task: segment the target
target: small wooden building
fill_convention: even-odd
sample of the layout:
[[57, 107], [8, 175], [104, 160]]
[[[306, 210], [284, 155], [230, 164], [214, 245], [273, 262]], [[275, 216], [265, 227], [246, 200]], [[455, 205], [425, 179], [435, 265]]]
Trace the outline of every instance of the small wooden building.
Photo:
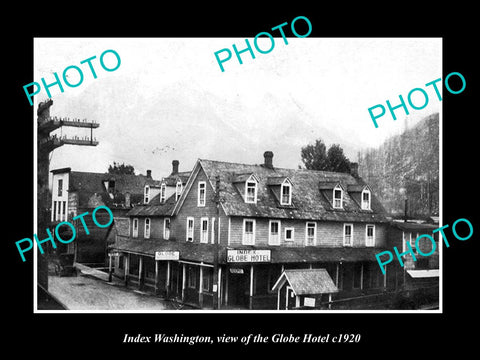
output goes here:
[[284, 270], [275, 284], [272, 290], [277, 292], [277, 310], [287, 310], [303, 308], [322, 308], [321, 304], [327, 300], [323, 297], [328, 294], [328, 300], [330, 303], [332, 293], [337, 293], [338, 289], [329, 275], [326, 269], [320, 268], [318, 269], [296, 269]]

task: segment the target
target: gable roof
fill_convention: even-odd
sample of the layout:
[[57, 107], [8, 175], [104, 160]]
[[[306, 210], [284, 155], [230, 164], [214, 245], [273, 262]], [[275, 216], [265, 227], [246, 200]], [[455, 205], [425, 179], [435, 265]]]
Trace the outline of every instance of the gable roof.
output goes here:
[[317, 269], [306, 269], [284, 270], [275, 284], [272, 289], [272, 291], [276, 291], [280, 288], [287, 282], [292, 288], [295, 295], [310, 295], [330, 293], [334, 293], [338, 292], [338, 288], [335, 286], [333, 281], [324, 267]]
[[149, 204], [143, 204], [137, 205], [130, 210], [127, 214], [127, 216], [147, 216], [145, 217], [154, 216], [170, 216], [175, 205], [176, 201], [175, 194], [172, 194], [164, 203], [160, 203], [160, 194], [156, 194], [150, 201]]
[[[78, 196], [78, 207], [89, 207], [89, 201], [94, 197], [100, 198], [104, 204], [110, 207], [125, 207], [125, 194], [130, 193], [130, 202], [132, 205], [143, 202], [144, 186], [148, 184], [152, 186], [158, 185], [160, 182], [144, 175], [99, 173], [89, 172], [71, 171], [69, 167], [64, 169], [58, 169], [50, 171], [54, 174], [64, 172], [70, 172], [69, 179], [68, 190], [71, 192], [76, 192]], [[115, 180], [115, 184], [112, 198], [103, 182]]]
[[[202, 169], [206, 175], [212, 188], [215, 189], [216, 176], [220, 181], [220, 192], [221, 206], [227, 216], [282, 218], [312, 220], [353, 221], [366, 222], [387, 222], [385, 210], [378, 200], [372, 195], [371, 210], [362, 210], [358, 203], [352, 199], [348, 191], [344, 191], [344, 209], [332, 209], [332, 190], [320, 190], [320, 184], [328, 184], [334, 188], [336, 184], [340, 184], [344, 190], [350, 185], [357, 185], [362, 184], [360, 180], [347, 173], [342, 173], [301, 169], [269, 168], [262, 165], [253, 165], [198, 159], [187, 185], [187, 189], [175, 208], [176, 214], [181, 207], [185, 196], [198, 173]], [[259, 181], [257, 188], [257, 204], [245, 203], [233, 182], [237, 174], [254, 174]], [[280, 206], [277, 199], [272, 191], [272, 184], [279, 184], [280, 179], [289, 178], [292, 184], [292, 206]]]

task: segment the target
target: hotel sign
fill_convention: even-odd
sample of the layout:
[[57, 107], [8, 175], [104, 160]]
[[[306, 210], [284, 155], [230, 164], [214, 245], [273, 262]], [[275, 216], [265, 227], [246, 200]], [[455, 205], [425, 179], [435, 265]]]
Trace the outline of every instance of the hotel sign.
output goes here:
[[227, 263], [242, 263], [265, 262], [271, 262], [271, 250], [259, 250], [243, 249], [233, 250], [227, 249]]
[[179, 260], [179, 251], [156, 251], [155, 254], [155, 260]]

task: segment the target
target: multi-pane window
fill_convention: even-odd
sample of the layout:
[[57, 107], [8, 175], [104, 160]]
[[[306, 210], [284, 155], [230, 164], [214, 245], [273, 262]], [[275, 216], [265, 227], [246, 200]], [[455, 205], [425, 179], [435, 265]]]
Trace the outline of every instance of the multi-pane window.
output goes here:
[[276, 220], [270, 220], [269, 225], [269, 245], [280, 245], [280, 221]]
[[346, 246], [352, 246], [353, 242], [353, 224], [344, 224], [344, 228], [343, 245]]
[[60, 198], [62, 196], [63, 192], [63, 179], [58, 179], [58, 185], [57, 194]]
[[134, 237], [138, 237], [138, 218], [134, 218], [133, 220], [132, 229], [132, 236]]
[[57, 220], [56, 215], [57, 205], [57, 201], [53, 201], [53, 212], [52, 210], [53, 215], [53, 219], [56, 220]]
[[186, 241], [188, 241], [193, 242], [194, 232], [194, 218], [192, 217], [188, 217], [187, 220], [187, 226], [186, 237]]
[[333, 207], [336, 208], [342, 208], [343, 206], [343, 191], [340, 186], [336, 186], [334, 189], [333, 194]]
[[176, 201], [177, 201], [181, 194], [183, 189], [183, 186], [181, 181], [178, 181], [176, 184]]
[[375, 226], [373, 225], [366, 225], [366, 246], [374, 246], [375, 244]]
[[363, 210], [370, 210], [371, 206], [370, 200], [371, 196], [370, 191], [367, 189], [366, 189], [362, 192], [362, 196], [361, 207]]
[[287, 182], [284, 182], [281, 186], [281, 205], [291, 205], [291, 195], [292, 197], [291, 190], [291, 184]]
[[203, 243], [208, 243], [208, 218], [201, 218], [200, 238], [200, 242]]
[[246, 184], [246, 193], [245, 202], [248, 203], [256, 203], [257, 191], [257, 183], [254, 181], [247, 181]]
[[164, 239], [167, 240], [169, 239], [170, 235], [170, 227], [171, 221], [170, 223], [170, 218], [165, 218], [164, 221]]
[[160, 202], [163, 203], [165, 202], [166, 198], [166, 184], [164, 183], [161, 184], [160, 193]]
[[144, 189], [144, 203], [147, 204], [149, 202], [150, 188], [147, 184]]
[[206, 182], [202, 181], [198, 183], [198, 200], [197, 205], [200, 206], [205, 206], [206, 192]]
[[216, 219], [217, 218], [213, 217], [211, 219], [211, 243], [214, 244], [216, 240], [215, 235], [215, 225]]
[[294, 228], [292, 227], [286, 227], [285, 230], [285, 241], [294, 241]]
[[209, 292], [211, 287], [211, 282], [213, 270], [211, 267], [204, 267], [202, 270], [202, 291]]
[[189, 288], [196, 288], [197, 284], [197, 270], [195, 266], [190, 265], [188, 266], [187, 279], [188, 279], [187, 284]]
[[66, 220], [66, 201], [62, 201], [62, 216], [61, 220]]
[[150, 228], [151, 222], [150, 218], [145, 218], [144, 236], [146, 239], [150, 238]]
[[316, 223], [314, 222], [307, 222], [306, 225], [306, 246], [314, 246], [316, 243]]
[[254, 245], [255, 241], [255, 220], [248, 219], [244, 219], [243, 228], [243, 233], [242, 244], [247, 245]]

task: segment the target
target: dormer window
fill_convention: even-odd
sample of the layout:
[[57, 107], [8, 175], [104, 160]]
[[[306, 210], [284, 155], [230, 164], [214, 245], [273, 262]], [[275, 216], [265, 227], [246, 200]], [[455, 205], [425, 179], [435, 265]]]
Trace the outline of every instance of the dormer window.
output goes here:
[[291, 205], [292, 196], [291, 183], [286, 180], [282, 183], [281, 187], [280, 196], [280, 201], [281, 205]]
[[248, 203], [254, 203], [254, 205], [257, 201], [257, 183], [256, 179], [252, 176], [250, 176], [250, 178], [246, 181], [245, 186], [245, 202]]
[[165, 202], [166, 196], [166, 184], [164, 183], [161, 184], [160, 193], [160, 202], [163, 203]]
[[150, 195], [150, 189], [149, 185], [146, 185], [144, 189], [144, 203], [147, 204], [148, 204], [150, 197], [149, 199]]
[[361, 198], [361, 206], [362, 210], [371, 210], [371, 193], [369, 189], [367, 188], [366, 188], [362, 191]]
[[178, 200], [181, 195], [181, 194], [183, 190], [183, 185], [181, 181], [179, 181], [181, 180], [177, 181], [176, 186], [176, 201]]
[[343, 191], [340, 185], [338, 185], [334, 188], [333, 193], [333, 207], [337, 209], [342, 209], [343, 207]]

